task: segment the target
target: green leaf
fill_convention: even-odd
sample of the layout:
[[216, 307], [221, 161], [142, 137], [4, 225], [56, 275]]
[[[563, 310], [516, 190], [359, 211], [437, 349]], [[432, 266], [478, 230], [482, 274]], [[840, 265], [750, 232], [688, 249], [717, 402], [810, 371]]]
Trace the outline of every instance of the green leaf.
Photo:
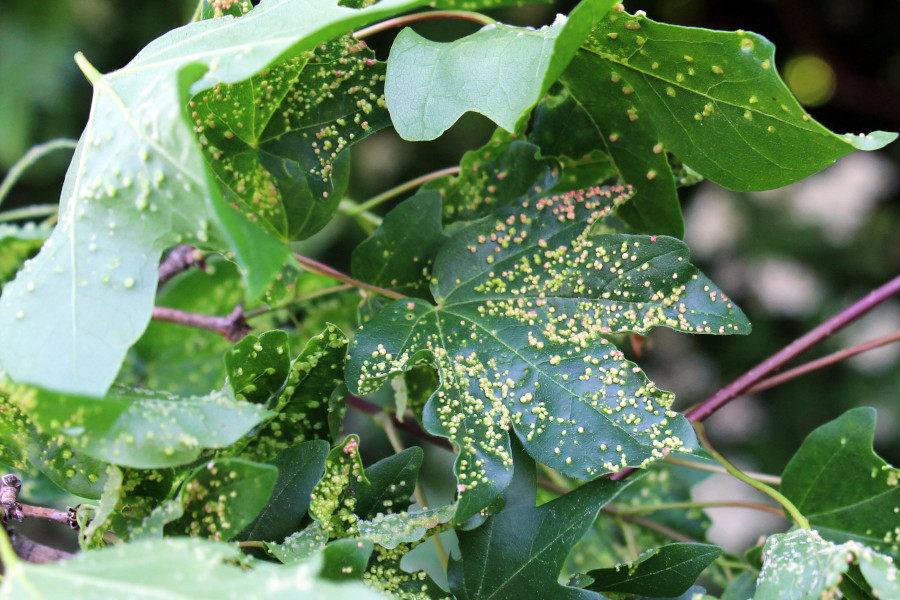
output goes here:
[[231, 2], [223, 2], [220, 0], [202, 0], [200, 16], [201, 19], [206, 19], [222, 17], [226, 15], [237, 17], [241, 16], [248, 12], [252, 7], [252, 2], [249, 0], [238, 0]]
[[21, 268], [24, 261], [34, 256], [44, 242], [52, 234], [52, 227], [30, 223], [20, 226], [3, 223], [0, 226], [0, 287], [12, 279], [16, 272]]
[[324, 579], [334, 581], [360, 580], [365, 570], [373, 550], [373, 545], [371, 541], [348, 538], [334, 541], [328, 544], [323, 552], [323, 564], [319, 576]]
[[256, 463], [240, 459], [230, 458], [210, 462], [197, 468], [183, 483], [177, 500], [183, 508], [184, 516], [166, 525], [166, 534], [202, 536], [215, 541], [227, 541], [243, 530], [258, 514], [267, 503], [276, 483], [278, 470], [275, 466]]
[[267, 0], [243, 17], [204, 20], [170, 31], [145, 47], [126, 67], [101, 77], [81, 58], [80, 63], [90, 75], [95, 89], [91, 116], [70, 165], [60, 202], [59, 225], [34, 260], [4, 289], [0, 304], [0, 327], [6, 339], [18, 341], [0, 345], [0, 361], [13, 379], [67, 392], [102, 396], [113, 380], [128, 349], [140, 336], [150, 319], [158, 279], [157, 266], [163, 249], [185, 241], [232, 253], [245, 271], [248, 296], [258, 298], [289, 256], [289, 248], [243, 216], [223, 199], [198, 145], [185, 107], [190, 93], [248, 79], [276, 61], [298, 56], [348, 31], [425, 4], [425, 0], [384, 0], [368, 8], [356, 10], [338, 6], [335, 1]]
[[753, 597], [756, 589], [756, 575], [755, 571], [745, 571], [735, 579], [727, 586], [722, 595], [721, 600], [746, 600]]
[[328, 324], [323, 332], [309, 340], [301, 353], [292, 361], [289, 372], [279, 395], [271, 408], [276, 413], [264, 425], [231, 451], [258, 461], [268, 461], [282, 450], [308, 440], [321, 439], [332, 441], [337, 433], [334, 415], [342, 415], [345, 394], [333, 394], [342, 385], [344, 356], [346, 352], [347, 340], [343, 333], [333, 325]]
[[385, 67], [365, 45], [351, 36], [344, 36], [264, 70], [247, 81], [218, 85], [195, 96], [191, 101], [191, 116], [208, 164], [227, 191], [226, 198], [240, 206], [241, 210], [273, 234], [285, 240], [307, 238], [321, 229], [333, 216], [347, 185], [349, 176], [347, 148], [390, 123], [382, 92]]
[[287, 332], [279, 330], [264, 332], [259, 336], [249, 335], [233, 346], [224, 356], [225, 369], [228, 375], [228, 380], [236, 398], [259, 404], [266, 404], [271, 397], [279, 392], [283, 386], [291, 367], [290, 348]]
[[264, 542], [264, 546], [266, 551], [281, 562], [290, 565], [305, 561], [326, 547], [329, 537], [328, 533], [319, 521], [313, 521], [313, 523], [304, 529], [288, 536], [282, 543]]
[[[855, 149], [874, 150], [894, 140], [897, 135], [880, 132], [861, 137], [835, 135], [814, 121], [791, 95], [774, 68], [774, 46], [763, 37], [743, 31], [725, 32], [656, 23], [642, 15], [612, 11], [593, 31], [560, 80], [593, 121], [598, 143], [605, 145], [616, 163], [632, 155], [641, 160], [619, 168], [625, 180], [637, 187], [649, 172], [639, 166], [665, 156], [664, 149], [709, 179], [735, 190], [761, 190], [783, 186], [815, 173]], [[655, 176], [669, 178], [661, 161]]]
[[[210, 390], [221, 386], [226, 374], [222, 362], [222, 356], [232, 344], [217, 333], [160, 321], [151, 321], [146, 330], [130, 351], [125, 365], [118, 379], [118, 383], [151, 389], [161, 389], [180, 394], [204, 394]], [[189, 312], [212, 315], [226, 315], [245, 300], [244, 288], [236, 264], [212, 256], [206, 263], [205, 270], [191, 269], [168, 281], [157, 297], [156, 304]]]
[[36, 596], [49, 600], [85, 600], [97, 598], [128, 598], [134, 600], [173, 600], [184, 598], [203, 600], [235, 600], [258, 597], [263, 589], [268, 600], [294, 600], [299, 597], [318, 600], [339, 600], [350, 597], [356, 600], [380, 600], [382, 596], [360, 584], [337, 584], [317, 579], [318, 563], [314, 561], [288, 567], [278, 567], [256, 562], [252, 571], [240, 565], [242, 555], [236, 547], [194, 539], [167, 539], [123, 545], [84, 553], [71, 560], [43, 565], [20, 563], [9, 569], [4, 577], [0, 595], [10, 599], [30, 599]]
[[442, 206], [440, 193], [432, 191], [423, 191], [406, 200], [390, 211], [373, 234], [354, 249], [352, 256], [352, 273], [354, 277], [375, 285], [394, 290], [408, 296], [430, 299], [429, 287], [434, 259], [443, 243], [450, 239], [443, 231], [441, 220]]
[[687, 591], [697, 580], [701, 572], [720, 556], [723, 551], [718, 546], [706, 544], [676, 543], [652, 550], [642, 555], [637, 561], [609, 569], [594, 570], [587, 574], [595, 580], [586, 588], [594, 591], [621, 594], [636, 594], [646, 596], [675, 597]]
[[[599, 168], [591, 171], [604, 178], [609, 175], [610, 169], [635, 190], [635, 197], [617, 211], [640, 232], [683, 237], [684, 224], [676, 188], [676, 183], [665, 152], [649, 119], [631, 119], [633, 102], [630, 95], [623, 95], [620, 76], [611, 74], [606, 63], [586, 64], [581, 50], [564, 75], [565, 88], [557, 95], [544, 99], [538, 107], [531, 137], [541, 148], [543, 154], [569, 160], [567, 167], [570, 172], [586, 157], [592, 162], [599, 160]], [[603, 179], [588, 184], [599, 184]], [[595, 155], [600, 150], [602, 158]]]
[[50, 435], [63, 436], [67, 443], [89, 455], [107, 462], [138, 468], [155, 468], [182, 465], [195, 460], [203, 449], [224, 447], [236, 441], [271, 414], [262, 407], [234, 400], [230, 395], [215, 391], [203, 396], [185, 398], [166, 393], [114, 387], [106, 397], [101, 399], [57, 393], [30, 386], [0, 382], [0, 387], [12, 403], [27, 413], [40, 430]]
[[801, 529], [785, 534], [770, 535], [764, 550], [765, 561], [759, 576], [754, 600], [818, 600], [824, 597], [832, 597], [841, 581], [843, 575], [854, 564], [858, 565], [866, 581], [871, 587], [875, 597], [884, 599], [900, 597], [900, 576], [890, 557], [877, 553], [869, 547], [854, 541], [838, 545], [823, 539], [816, 530]]
[[900, 534], [896, 509], [900, 504], [900, 471], [887, 463], [873, 451], [876, 414], [874, 408], [855, 408], [812, 432], [785, 468], [781, 490], [824, 538], [838, 542], [857, 540], [876, 550], [893, 556], [895, 560], [900, 560]]
[[435, 264], [432, 292], [439, 306], [412, 299], [394, 301], [355, 335], [345, 377], [352, 393], [376, 391], [388, 377], [421, 362], [431, 362], [441, 375], [441, 386], [425, 407], [424, 424], [430, 433], [450, 438], [461, 449], [456, 466], [461, 497], [456, 520], [462, 521], [492, 503], [508, 483], [511, 471], [508, 428], [512, 427], [533, 457], [561, 472], [585, 480], [629, 466], [643, 466], [693, 440], [692, 428], [670, 408], [673, 396], [658, 389], [604, 337], [618, 332], [643, 332], [660, 325], [691, 332], [720, 334], [749, 332], [747, 319], [709, 280], [688, 263], [687, 247], [673, 238], [591, 234], [591, 227], [611, 211], [616, 201], [610, 189], [594, 190], [535, 201], [525, 200], [461, 231], [442, 247]]
[[371, 540], [380, 546], [389, 549], [394, 549], [400, 544], [420, 541], [435, 530], [439, 525], [449, 522], [454, 516], [456, 508], [453, 504], [437, 508], [377, 515], [370, 520], [358, 519], [357, 524], [359, 536]]
[[515, 202], [524, 196], [532, 194], [541, 195], [555, 184], [559, 176], [559, 170], [554, 160], [539, 158], [540, 148], [501, 129], [497, 129], [490, 140], [481, 148], [465, 153], [460, 162], [460, 173], [455, 177], [440, 178], [427, 183], [422, 189], [441, 191], [445, 222], [472, 220], [489, 215], [498, 208]]
[[242, 540], [281, 541], [298, 530], [306, 518], [310, 503], [310, 494], [325, 472], [325, 461], [330, 449], [329, 444], [323, 440], [311, 440], [283, 450], [270, 463], [278, 469], [278, 476], [270, 499], [254, 520], [237, 537]]
[[358, 451], [359, 438], [355, 435], [350, 435], [340, 444], [331, 450], [326, 459], [325, 474], [312, 492], [309, 512], [312, 517], [321, 524], [330, 537], [335, 538], [345, 537], [355, 533], [357, 518], [353, 511], [355, 507], [354, 490], [356, 485], [367, 481]]
[[369, 467], [365, 471], [367, 482], [361, 482], [355, 489], [354, 496], [356, 501], [354, 511], [360, 519], [372, 519], [380, 513], [389, 514], [404, 510], [409, 506], [424, 455], [420, 447], [410, 447], [398, 453], [381, 460]]
[[583, 0], [567, 17], [560, 17], [554, 24], [537, 30], [491, 23], [474, 34], [450, 43], [431, 42], [406, 27], [393, 42], [388, 62], [385, 95], [393, 124], [402, 138], [410, 140], [427, 140], [436, 138], [468, 111], [479, 112], [510, 132], [515, 132], [522, 119], [557, 78], [599, 18], [613, 6], [613, 0]]
[[594, 521], [601, 507], [613, 499], [629, 483], [600, 479], [586, 484], [540, 507], [535, 507], [536, 491], [535, 464], [515, 445], [515, 471], [512, 482], [504, 495], [506, 502], [504, 509], [475, 530], [458, 532], [461, 559], [450, 561], [448, 569], [451, 590], [459, 600], [470, 600], [494, 598], [530, 598], [536, 590], [541, 590], [542, 599], [603, 599], [601, 595], [591, 591], [557, 584], [557, 578], [568, 553]]
[[38, 470], [59, 487], [77, 496], [93, 499], [100, 498], [103, 490], [107, 464], [81, 452], [73, 450], [56, 437], [41, 432], [30, 416], [19, 407], [17, 403], [11, 401], [8, 392], [0, 391], [0, 463], [16, 468], [28, 471]]

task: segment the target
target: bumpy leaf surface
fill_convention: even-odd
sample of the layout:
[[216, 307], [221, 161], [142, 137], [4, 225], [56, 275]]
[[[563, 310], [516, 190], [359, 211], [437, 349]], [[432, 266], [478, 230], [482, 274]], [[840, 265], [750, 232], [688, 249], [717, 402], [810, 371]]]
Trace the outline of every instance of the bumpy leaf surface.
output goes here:
[[242, 600], [257, 597], [263, 589], [268, 600], [294, 600], [299, 597], [311, 600], [340, 600], [351, 597], [357, 600], [384, 600], [382, 596], [360, 584], [337, 584], [317, 579], [318, 564], [314, 561], [288, 567], [275, 567], [259, 562], [252, 571], [235, 565], [243, 557], [236, 547], [199, 540], [180, 538], [128, 544], [84, 553], [69, 561], [44, 565], [21, 564], [7, 570], [0, 593], [4, 599], [32, 599], [36, 596], [49, 600], [85, 600], [99, 598], [127, 598], [135, 600], [176, 600], [186, 598], [201, 600]]
[[[652, 173], [640, 165], [648, 160], [657, 177], [669, 178], [668, 167], [662, 168], [663, 149], [671, 152], [707, 178], [735, 190], [771, 189], [791, 183], [818, 171], [855, 149], [870, 150], [879, 148], [897, 137], [880, 131], [866, 136], [836, 135], [814, 121], [798, 103], [776, 73], [773, 44], [761, 36], [744, 31], [724, 32], [668, 25], [614, 10], [595, 28], [560, 79], [592, 123], [597, 140], [618, 165], [625, 180], [639, 189]], [[659, 167], [652, 166], [656, 156], [660, 157]]]
[[560, 18], [552, 25], [537, 30], [498, 24], [487, 25], [476, 33], [451, 43], [435, 43], [421, 37], [410, 29], [404, 29], [395, 39], [388, 61], [385, 95], [393, 124], [401, 137], [411, 140], [435, 139], [468, 110], [483, 114], [508, 131], [515, 131], [520, 120], [557, 78], [598, 19], [613, 6], [614, 0], [583, 0], [567, 17]]
[[493, 502], [507, 485], [512, 472], [508, 430], [512, 428], [533, 457], [568, 475], [586, 480], [630, 465], [643, 466], [694, 439], [688, 422], [669, 409], [673, 396], [658, 389], [604, 337], [626, 331], [643, 333], [659, 325], [690, 332], [724, 334], [750, 331], [745, 316], [704, 276], [689, 264], [686, 246], [674, 238], [591, 234], [592, 227], [615, 207], [612, 190], [599, 188], [586, 192], [520, 202], [466, 228], [443, 246], [436, 260], [432, 288], [437, 307], [414, 299], [394, 301], [358, 332], [351, 347], [346, 376], [351, 392], [367, 393], [377, 390], [390, 375], [427, 360], [440, 372], [441, 385], [425, 407], [424, 423], [429, 432], [449, 438], [461, 448], [456, 467], [461, 497], [457, 519], [463, 520]]
[[27, 413], [40, 430], [52, 436], [65, 436], [66, 443], [93, 457], [112, 463], [138, 468], [157, 468], [185, 464], [197, 458], [203, 449], [224, 447], [239, 439], [253, 427], [264, 420], [270, 413], [261, 407], [238, 401], [221, 392], [213, 392], [201, 397], [181, 397], [165, 393], [114, 387], [104, 399], [61, 394], [29, 386], [4, 382], [0, 386], [8, 401]]
[[259, 336], [249, 335], [232, 347], [225, 355], [224, 360], [229, 382], [236, 398], [244, 399], [257, 404], [264, 404], [282, 388], [290, 370], [290, 347], [287, 333], [279, 329], [263, 333]]
[[900, 574], [890, 557], [877, 553], [869, 547], [854, 541], [838, 545], [823, 539], [816, 530], [801, 530], [770, 536], [763, 553], [764, 563], [758, 579], [754, 600], [818, 600], [825, 597], [833, 597], [843, 576], [855, 562], [877, 599], [900, 598]]
[[587, 574], [595, 580], [587, 588], [599, 592], [636, 594], [644, 596], [675, 597], [687, 591], [696, 581], [702, 571], [721, 555], [722, 550], [717, 546], [707, 544], [675, 543], [653, 550], [642, 556], [635, 562], [608, 569], [596, 570]]
[[67, 392], [103, 396], [119, 369], [128, 347], [137, 340], [150, 319], [157, 282], [157, 264], [164, 248], [185, 241], [231, 252], [246, 270], [249, 296], [258, 297], [289, 256], [287, 247], [225, 203], [205, 161], [184, 109], [189, 93], [248, 79], [278, 59], [297, 56], [352, 29], [424, 4], [424, 0], [384, 0], [363, 10], [344, 8], [333, 1], [265, 0], [247, 15], [204, 20], [173, 30], [146, 46], [124, 69], [96, 78], [90, 119], [73, 157], [62, 193], [58, 227], [37, 256], [4, 288], [0, 304], [0, 360], [13, 379]]
[[782, 478], [782, 491], [797, 507], [824, 538], [838, 542], [857, 540], [900, 561], [900, 519], [897, 514], [900, 503], [900, 471], [888, 464], [873, 451], [875, 427], [875, 410], [871, 408], [856, 408], [812, 432], [788, 464]]
[[574, 600], [603, 599], [597, 592], [557, 584], [557, 578], [567, 554], [594, 521], [601, 507], [613, 499], [628, 483], [601, 479], [586, 484], [540, 507], [535, 507], [536, 493], [535, 463], [519, 451], [515, 463], [515, 473], [511, 484], [505, 494], [506, 504], [502, 511], [474, 530], [458, 532], [461, 559], [450, 561], [448, 572], [452, 591], [459, 600], [482, 600], [532, 597], [536, 589], [540, 590], [541, 598]]

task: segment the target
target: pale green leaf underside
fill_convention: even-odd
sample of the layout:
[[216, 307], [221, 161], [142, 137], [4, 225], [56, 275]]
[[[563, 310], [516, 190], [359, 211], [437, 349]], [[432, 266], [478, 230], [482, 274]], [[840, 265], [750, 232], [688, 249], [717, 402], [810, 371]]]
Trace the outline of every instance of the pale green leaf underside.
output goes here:
[[390, 549], [396, 548], [401, 543], [417, 542], [426, 536], [428, 532], [443, 523], [450, 521], [454, 515], [457, 508], [453, 505], [447, 505], [442, 507], [425, 510], [376, 515], [372, 520], [359, 520], [357, 524], [359, 536], [368, 539], [381, 546]]
[[852, 541], [838, 545], [823, 539], [816, 530], [801, 530], [770, 536], [763, 551], [764, 563], [758, 579], [754, 600], [818, 600], [825, 597], [832, 597], [843, 575], [853, 563], [857, 564], [876, 597], [884, 599], [900, 597], [900, 574], [889, 558], [860, 543]]
[[614, 201], [608, 188], [533, 201], [525, 200], [463, 230], [443, 246], [436, 259], [432, 289], [438, 307], [419, 300], [397, 300], [356, 333], [347, 366], [347, 386], [364, 394], [378, 389], [389, 376], [428, 359], [438, 369], [442, 384], [426, 405], [424, 419], [427, 430], [449, 438], [462, 449], [456, 465], [461, 495], [457, 519], [487, 505], [504, 489], [511, 475], [508, 430], [511, 426], [532, 456], [564, 473], [585, 480], [628, 466], [641, 466], [694, 440], [689, 425], [669, 408], [673, 396], [658, 389], [603, 336], [623, 332], [644, 332], [659, 325], [690, 332], [721, 334], [749, 332], [747, 319], [712, 283], [689, 264], [686, 246], [674, 238], [589, 234], [592, 227], [613, 209]]
[[405, 28], [394, 41], [388, 62], [385, 96], [394, 126], [402, 138], [413, 140], [435, 139], [468, 111], [480, 112], [508, 131], [514, 131], [519, 120], [537, 101], [564, 68], [596, 20], [614, 4], [612, 0], [585, 0], [566, 18], [561, 16], [554, 24], [537, 30], [491, 23], [474, 34], [450, 43], [432, 42]]
[[[618, 129], [602, 132], [608, 141], [640, 135], [646, 149], [659, 144], [709, 179], [735, 190], [756, 190], [780, 187], [816, 172], [855, 149], [874, 150], [894, 140], [897, 134], [878, 132], [865, 136], [838, 136], [820, 125], [805, 112], [778, 76], [774, 62], [774, 46], [763, 37], [743, 31], [727, 32], [675, 26], [655, 22], [643, 16], [612, 11], [597, 27], [574, 58], [562, 80], [573, 92], [594, 102], [591, 80], [603, 80], [604, 91], [611, 82], [629, 107], [622, 114], [628, 118]], [[628, 122], [651, 121], [655, 132], [626, 126]]]
[[87, 600], [97, 598], [128, 598], [134, 600], [173, 600], [189, 598], [199, 600], [243, 600], [259, 596], [260, 591], [265, 590], [265, 597], [270, 600], [305, 598], [319, 600], [338, 600], [351, 597], [357, 600], [376, 600], [384, 598], [360, 584], [335, 584], [317, 579], [318, 561], [312, 561], [288, 567], [275, 567], [262, 563], [257, 563], [252, 571], [232, 563], [241, 560], [242, 554], [237, 547], [184, 538], [133, 543], [84, 553], [69, 561], [44, 565], [19, 564], [14, 568], [7, 567], [0, 594], [5, 599]]
[[128, 347], [141, 335], [151, 316], [160, 253], [168, 246], [185, 241], [235, 253], [237, 261], [247, 270], [249, 296], [258, 296], [288, 256], [288, 249], [227, 205], [213, 182], [184, 109], [188, 94], [222, 83], [233, 83], [249, 78], [275, 60], [306, 51], [349, 30], [424, 4], [424, 0], [385, 0], [360, 11], [338, 6], [335, 1], [265, 0], [248, 15], [199, 21], [169, 32], [146, 46], [130, 64], [96, 81], [90, 119], [73, 157], [62, 193], [58, 226], [38, 256], [4, 289], [0, 305], [0, 360], [13, 379], [63, 391], [102, 396], [116, 375]]

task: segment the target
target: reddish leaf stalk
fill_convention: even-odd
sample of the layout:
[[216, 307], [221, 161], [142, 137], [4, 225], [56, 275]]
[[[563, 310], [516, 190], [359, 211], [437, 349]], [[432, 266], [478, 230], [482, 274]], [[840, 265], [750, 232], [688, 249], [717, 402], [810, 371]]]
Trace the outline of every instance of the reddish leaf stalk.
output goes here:
[[252, 329], [245, 320], [242, 306], [238, 305], [228, 316], [217, 316], [194, 313], [167, 307], [154, 307], [152, 315], [153, 320], [166, 322], [217, 332], [230, 342], [235, 343], [241, 340]]

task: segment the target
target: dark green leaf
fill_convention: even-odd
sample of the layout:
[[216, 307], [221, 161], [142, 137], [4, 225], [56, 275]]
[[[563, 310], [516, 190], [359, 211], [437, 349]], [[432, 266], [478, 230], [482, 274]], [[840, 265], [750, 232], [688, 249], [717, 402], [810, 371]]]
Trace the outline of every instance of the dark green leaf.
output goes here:
[[222, 392], [211, 392], [205, 396], [184, 398], [165, 393], [114, 387], [106, 397], [101, 399], [56, 393], [34, 387], [3, 382], [0, 386], [11, 403], [26, 411], [41, 431], [54, 436], [63, 436], [67, 443], [91, 456], [111, 463], [138, 468], [156, 468], [181, 465], [195, 460], [204, 448], [221, 448], [233, 443], [271, 414], [262, 407], [239, 401]]
[[430, 299], [429, 285], [431, 280], [433, 263], [439, 249], [449, 238], [443, 231], [441, 220], [442, 207], [440, 194], [433, 191], [423, 191], [408, 199], [389, 212], [382, 223], [369, 238], [355, 248], [352, 257], [352, 273], [354, 277], [372, 284], [397, 291], [408, 296]]
[[349, 172], [344, 149], [391, 123], [382, 96], [385, 67], [363, 43], [349, 35], [319, 46], [311, 53], [293, 57], [239, 83], [218, 85], [195, 96], [191, 102], [192, 117], [208, 163], [217, 177], [227, 189], [226, 197], [274, 234], [284, 239], [303, 239], [317, 232], [332, 218], [347, 185]]
[[373, 550], [372, 541], [348, 538], [334, 541], [328, 544], [323, 552], [323, 564], [318, 576], [324, 579], [337, 582], [361, 579]]
[[587, 574], [595, 581], [586, 588], [594, 591], [619, 594], [623, 593], [647, 596], [674, 597], [686, 592], [697, 580], [701, 572], [722, 554], [722, 550], [717, 546], [707, 544], [675, 543], [651, 551], [643, 555], [635, 562], [608, 569], [593, 570]]
[[455, 177], [440, 178], [427, 183], [422, 189], [437, 190], [441, 192], [445, 222], [472, 220], [489, 215], [499, 207], [514, 203], [522, 197], [533, 194], [540, 196], [555, 184], [560, 173], [554, 160], [539, 158], [540, 148], [501, 129], [497, 129], [490, 140], [481, 148], [465, 153], [460, 162], [460, 173]]
[[616, 201], [610, 189], [597, 189], [511, 206], [461, 231], [442, 247], [435, 264], [432, 292], [439, 304], [436, 308], [420, 300], [397, 300], [356, 333], [345, 374], [351, 393], [375, 392], [387, 378], [420, 362], [431, 361], [441, 375], [441, 386], [425, 406], [424, 423], [429, 432], [449, 438], [461, 448], [456, 467], [461, 496], [457, 518], [460, 522], [492, 503], [508, 483], [511, 469], [507, 430], [512, 427], [533, 457], [561, 472], [585, 480], [631, 465], [643, 466], [694, 439], [689, 424], [669, 409], [673, 396], [658, 389], [606, 339], [610, 333], [643, 332], [660, 325], [691, 332], [720, 334], [748, 332], [750, 327], [742, 312], [688, 262], [687, 247], [673, 238], [591, 234], [591, 227], [611, 211]]
[[425, 4], [425, 0], [384, 0], [359, 11], [338, 6], [334, 0], [267, 0], [243, 17], [207, 19], [170, 31], [145, 47], [126, 67], [104, 76], [92, 72], [94, 95], [90, 120], [75, 152], [62, 193], [58, 226], [33, 262], [4, 288], [0, 305], [0, 328], [15, 344], [0, 344], [0, 361], [13, 379], [67, 392], [102, 396], [114, 379], [128, 348], [136, 341], [149, 322], [157, 286], [159, 257], [165, 248], [185, 241], [232, 253], [245, 271], [248, 296], [258, 298], [289, 256], [289, 248], [249, 220], [223, 198], [198, 144], [186, 108], [189, 95], [217, 85], [247, 80], [275, 62], [305, 53], [351, 30]]
[[756, 589], [756, 571], [745, 571], [730, 583], [724, 591], [720, 600], [746, 600], [753, 597]]
[[325, 475], [312, 491], [309, 514], [320, 523], [330, 538], [344, 537], [355, 533], [357, 518], [353, 511], [355, 507], [355, 487], [360, 484], [368, 483], [358, 451], [359, 438], [355, 435], [350, 435], [340, 444], [331, 450], [326, 459]]
[[542, 599], [603, 599], [601, 595], [591, 591], [557, 584], [557, 578], [567, 554], [594, 521], [601, 507], [614, 498], [628, 483], [601, 479], [586, 484], [567, 494], [539, 507], [535, 507], [536, 491], [535, 465], [516, 445], [515, 470], [512, 482], [505, 493], [506, 507], [475, 530], [458, 532], [461, 560], [451, 560], [448, 571], [451, 589], [459, 600], [482, 600], [532, 597], [536, 590], [540, 590]]
[[316, 578], [318, 566], [315, 561], [288, 567], [278, 567], [256, 562], [252, 571], [238, 564], [243, 557], [237, 547], [195, 539], [166, 539], [117, 546], [81, 554], [70, 561], [40, 565], [23, 563], [7, 570], [0, 593], [4, 598], [19, 599], [43, 598], [49, 600], [92, 600], [98, 598], [127, 598], [131, 600], [152, 600], [188, 598], [196, 600], [242, 600], [259, 597], [264, 590], [266, 600], [295, 600], [300, 597], [310, 600], [384, 600], [382, 596], [360, 584], [336, 584]]
[[765, 561], [759, 576], [754, 600], [816, 600], [827, 597], [833, 597], [842, 578], [852, 564], [857, 564], [876, 597], [884, 599], [900, 597], [900, 576], [890, 557], [878, 553], [866, 546], [855, 541], [851, 541], [838, 545], [823, 539], [816, 530], [799, 529], [786, 534], [770, 535], [764, 550]]
[[189, 535], [205, 537], [215, 541], [228, 541], [247, 526], [267, 503], [276, 483], [278, 470], [275, 466], [256, 463], [240, 459], [232, 458], [212, 461], [196, 469], [183, 483], [177, 500], [183, 508], [184, 516], [168, 524], [165, 533], [172, 535]]
[[333, 391], [342, 384], [344, 359], [347, 341], [343, 333], [336, 327], [329, 324], [323, 332], [309, 340], [301, 353], [293, 360], [281, 393], [272, 409], [276, 414], [258, 430], [231, 451], [260, 462], [269, 460], [282, 450], [308, 440], [318, 439], [333, 440], [334, 414], [342, 414], [344, 396], [333, 397]]
[[280, 541], [299, 530], [301, 525], [306, 520], [312, 490], [321, 479], [325, 470], [325, 461], [330, 449], [329, 444], [323, 440], [311, 440], [283, 450], [269, 463], [278, 468], [278, 476], [270, 499], [254, 520], [237, 537], [242, 540]]
[[838, 542], [857, 540], [900, 561], [900, 535], [896, 510], [900, 503], [900, 471], [888, 464], [873, 451], [876, 413], [873, 408], [855, 408], [812, 432], [788, 464], [783, 474], [781, 490], [824, 538]]
[[420, 447], [410, 447], [401, 452], [381, 460], [366, 469], [365, 472], [368, 482], [362, 482], [354, 489], [356, 502], [354, 512], [360, 519], [371, 519], [381, 512], [387, 514], [403, 511], [409, 506], [424, 455]]
[[614, 0], [583, 0], [567, 17], [560, 18], [552, 25], [537, 30], [498, 24], [487, 25], [476, 33], [451, 43], [437, 43], [424, 39], [408, 28], [403, 30], [394, 41], [388, 61], [385, 95], [393, 123], [401, 137], [411, 140], [433, 140], [456, 122], [465, 112], [472, 111], [483, 114], [508, 131], [515, 132], [521, 120], [557, 78], [599, 18], [613, 6]]
[[249, 335], [232, 347], [223, 357], [229, 382], [236, 398], [246, 400], [253, 403], [265, 405], [271, 397], [280, 391], [289, 373], [291, 364], [288, 336], [283, 330], [272, 330], [257, 336]]
[[[760, 190], [784, 186], [818, 171], [855, 149], [873, 150], [893, 141], [897, 136], [879, 131], [864, 137], [835, 135], [810, 118], [778, 76], [774, 63], [774, 46], [763, 37], [743, 31], [723, 32], [661, 24], [642, 16], [612, 11], [593, 31], [560, 80], [593, 120], [598, 143], [605, 145], [616, 162], [630, 154], [642, 160], [621, 171], [624, 179], [637, 187], [650, 171], [634, 172], [646, 160], [659, 177], [667, 177], [668, 166], [652, 167], [654, 156], [665, 157], [665, 149], [709, 179], [735, 190]], [[612, 149], [618, 144], [628, 146], [622, 150]]]

